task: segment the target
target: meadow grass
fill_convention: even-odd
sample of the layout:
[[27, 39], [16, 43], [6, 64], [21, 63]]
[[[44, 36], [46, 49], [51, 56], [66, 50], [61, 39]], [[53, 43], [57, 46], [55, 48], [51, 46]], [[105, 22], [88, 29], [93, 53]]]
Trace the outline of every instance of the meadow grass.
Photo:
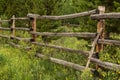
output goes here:
[[2, 45], [4, 46], [0, 46], [0, 69], [1, 67], [0, 74], [0, 80], [78, 80], [79, 76], [80, 76], [80, 72], [69, 68], [64, 67], [60, 65], [52, 63], [48, 60], [44, 60], [37, 58], [35, 58], [34, 54], [36, 53], [33, 51], [24, 51], [10, 46], [6, 44]]
[[[82, 79], [91, 80], [95, 80], [96, 78], [94, 75], [93, 77], [89, 71], [89, 70], [82, 72], [57, 64], [51, 62], [47, 59], [41, 59], [34, 56], [36, 52], [36, 51], [44, 54], [48, 56], [56, 57], [57, 58], [62, 59], [79, 64], [85, 66], [87, 58], [81, 55], [79, 55], [72, 53], [72, 54], [68, 52], [63, 51], [45, 47], [44, 48], [40, 46], [40, 47], [32, 45], [31, 44], [32, 50], [28, 50], [20, 49], [13, 47], [5, 42], [6, 41], [8, 41], [2, 39], [4, 42], [1, 42], [0, 49], [0, 80], [78, 80]], [[62, 46], [75, 49], [84, 50], [89, 50], [89, 48], [87, 48], [88, 42], [84, 40], [77, 40], [79, 39], [72, 37], [74, 38], [61, 38], [57, 40], [52, 40], [51, 44]], [[104, 51], [100, 53], [100, 58], [101, 60], [115, 63], [119, 64], [120, 62], [120, 58], [119, 56], [120, 52], [120, 48], [119, 48], [112, 46], [106, 46]], [[120, 74], [118, 70], [117, 72], [106, 69], [98, 69], [98, 71], [101, 75], [102, 76], [97, 75], [97, 76], [99, 79], [97, 80], [119, 80], [119, 76]], [[29, 44], [27, 44], [20, 42], [19, 43], [24, 47], [28, 45]], [[92, 64], [91, 67], [95, 67], [96, 66]]]

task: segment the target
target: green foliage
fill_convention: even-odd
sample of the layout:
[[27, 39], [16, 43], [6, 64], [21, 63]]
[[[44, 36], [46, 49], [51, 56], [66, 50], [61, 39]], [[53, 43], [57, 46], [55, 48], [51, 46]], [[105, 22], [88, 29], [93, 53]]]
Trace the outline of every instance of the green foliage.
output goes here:
[[[47, 60], [41, 60], [40, 58], [40, 60], [36, 58], [32, 55], [31, 56], [28, 54], [34, 54], [34, 51], [29, 51], [31, 52], [27, 51], [27, 52], [22, 51], [22, 53], [19, 49], [13, 48], [9, 46], [9, 48], [8, 48], [4, 46], [2, 47], [0, 47], [1, 51], [0, 56], [1, 54], [0, 62], [5, 63], [3, 68], [1, 64], [0, 67], [1, 67], [0, 76], [0, 80], [57, 80], [55, 79], [64, 80], [76, 80], [77, 78], [78, 77], [75, 77], [80, 75], [80, 72], [69, 69], [66, 69], [65, 67], [58, 65], [52, 63]], [[70, 74], [75, 73], [72, 75]], [[13, 52], [14, 50], [14, 54]], [[5, 58], [5, 62], [4, 60]]]
[[120, 3], [116, 1], [114, 1], [114, 4], [116, 8], [116, 12], [117, 10], [119, 13], [120, 9]]
[[5, 65], [6, 61], [5, 57], [1, 54], [0, 57], [0, 67], [3, 67]]
[[[44, 48], [40, 46], [40, 47], [32, 45], [28, 43], [21, 42], [14, 40], [8, 40], [1, 38], [0, 39], [0, 69], [1, 67], [0, 74], [0, 80], [80, 80], [78, 79], [87, 80], [94, 80], [95, 77], [92, 76], [92, 74], [89, 69], [86, 70], [82, 72], [74, 70], [70, 68], [67, 68], [57, 64], [51, 63], [48, 59], [49, 56], [59, 58], [85, 66], [86, 64], [86, 57], [76, 54], [72, 53], [72, 54], [68, 52], [45, 47]], [[106, 12], [119, 12], [120, 10], [120, 1], [118, 0], [111, 0], [113, 1], [107, 0], [0, 0], [0, 15], [1, 19], [7, 19], [11, 18], [12, 15], [16, 15], [16, 17], [23, 17], [27, 15], [27, 13], [34, 13], [42, 15], [62, 15], [76, 13], [86, 11], [93, 9], [95, 9], [100, 5], [105, 5], [106, 7]], [[96, 27], [97, 21], [93, 21], [88, 17], [81, 17], [81, 18], [62, 20], [57, 21], [43, 20], [37, 20], [37, 31], [42, 32], [48, 32], [46, 31], [53, 32], [96, 32]], [[41, 36], [36, 40], [38, 41], [48, 43], [52, 45], [57, 45], [74, 49], [87, 51], [89, 50], [88, 46], [90, 43], [80, 38], [79, 39], [75, 37], [53, 37], [53, 38], [45, 36]], [[100, 60], [111, 62], [118, 64], [120, 64], [120, 48], [114, 46], [110, 46], [106, 45], [104, 49], [100, 54]], [[119, 40], [120, 39], [120, 35], [117, 34], [120, 30], [119, 20], [106, 20], [106, 32], [111, 33], [112, 33], [112, 38], [115, 39]], [[119, 71], [114, 72], [106, 69], [98, 69], [98, 72], [102, 75], [100, 76], [96, 76], [101, 80], [118, 80], [120, 79], [119, 75], [120, 75]], [[19, 27], [30, 27], [29, 22], [30, 21], [16, 21], [16, 26]], [[31, 37], [28, 32], [21, 31], [17, 31], [15, 36], [24, 37]], [[8, 42], [12, 41], [23, 46], [22, 47], [21, 49], [17, 49], [12, 47], [9, 45], [3, 43], [10, 43]], [[44, 60], [36, 58], [34, 56], [36, 52], [42, 53], [46, 55], [47, 56]], [[75, 27], [60, 26], [64, 23], [75, 24], [79, 25], [79, 27]], [[26, 52], [23, 48], [25, 47], [28, 46], [32, 47], [32, 50]], [[6, 35], [10, 35], [10, 32], [6, 31], [7, 32], [1, 31], [0, 32], [0, 33]], [[11, 26], [7, 23], [3, 23], [2, 26], [5, 27]], [[92, 66], [94, 66], [93, 63]]]
[[[1, 20], [7, 20], [9, 18], [5, 15], [0, 15]], [[9, 23], [3, 22], [1, 25], [1, 27], [8, 27], [9, 25]]]
[[[40, 47], [28, 44], [21, 42], [17, 42], [24, 47], [28, 46], [28, 45], [32, 47], [32, 50], [28, 51], [27, 49], [27, 51], [21, 48], [22, 49], [17, 49], [7, 44], [4, 44], [1, 40], [0, 53], [0, 69], [1, 67], [0, 75], [0, 79], [3, 80], [42, 80], [80, 80], [78, 79], [87, 80], [93, 80], [97, 78], [93, 76], [89, 69], [86, 70], [81, 73], [80, 71], [77, 71], [73, 69], [64, 67], [64, 66], [52, 63], [48, 60], [48, 58], [49, 56], [54, 57], [76, 63], [82, 65], [86, 66], [86, 59], [84, 56], [76, 54], [71, 53], [64, 51], [53, 49], [52, 48]], [[52, 40], [50, 44], [52, 44], [66, 47], [74, 49], [83, 50], [90, 50], [86, 47], [89, 43], [83, 39], [79, 40], [75, 37], [62, 37], [56, 40]], [[104, 61], [107, 61], [119, 64], [120, 63], [120, 59], [119, 55], [120, 49], [116, 47], [112, 46], [106, 46], [104, 51], [100, 55], [100, 59]], [[106, 79], [112, 80], [110, 79], [115, 80], [119, 79], [119, 71], [114, 72], [114, 71], [109, 70], [105, 69], [98, 69], [99, 74], [101, 74], [101, 76], [98, 75], [97, 77], [102, 80], [108, 80]], [[34, 56], [36, 52], [36, 51], [44, 54], [47, 56], [44, 60], [36, 58]], [[27, 33], [23, 36], [28, 36]], [[40, 40], [39, 38], [38, 40], [42, 42], [41, 38]]]
[[81, 75], [81, 80], [93, 80], [93, 76], [90, 70], [91, 69], [86, 69], [86, 71], [85, 69]]

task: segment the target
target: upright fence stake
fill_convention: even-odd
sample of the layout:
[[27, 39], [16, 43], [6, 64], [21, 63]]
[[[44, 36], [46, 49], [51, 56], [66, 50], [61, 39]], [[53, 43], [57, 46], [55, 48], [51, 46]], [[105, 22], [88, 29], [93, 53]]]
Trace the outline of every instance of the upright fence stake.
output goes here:
[[[2, 26], [1, 17], [0, 19], [0, 28]], [[1, 30], [0, 29], [0, 31], [1, 31]]]
[[[86, 70], [88, 68], [90, 63], [90, 59], [92, 58], [95, 47], [98, 49], [96, 49], [97, 51], [96, 55], [98, 55], [98, 50], [100, 53], [101, 47], [102, 46], [98, 44], [98, 41], [100, 37], [102, 40], [103, 34], [103, 30], [104, 24], [104, 20], [100, 20], [98, 23], [97, 28], [97, 33], [98, 33], [92, 44], [92, 47], [89, 54], [88, 60], [86, 66]], [[100, 14], [104, 13], [105, 9], [105, 7], [101, 6], [99, 6], [98, 9]], [[96, 46], [97, 44], [97, 48]]]
[[1, 17], [0, 19], [0, 28], [2, 26]]
[[11, 30], [11, 37], [14, 37], [15, 35], [15, 18], [14, 20], [15, 16], [14, 14], [12, 17], [11, 23], [12, 21]]
[[[36, 18], [30, 18], [31, 27], [31, 31], [34, 32], [36, 32]], [[35, 42], [36, 40], [36, 35], [34, 34], [32, 34], [31, 42]]]
[[[100, 22], [97, 23], [97, 33], [99, 33], [101, 28], [103, 28], [103, 31], [101, 35], [100, 34], [100, 39], [102, 39], [102, 41], [105, 37], [105, 21], [106, 20], [102, 19], [98, 21]], [[103, 44], [98, 44], [97, 42], [96, 49], [96, 58], [100, 59], [99, 58], [99, 53], [102, 49], [103, 51]], [[104, 14], [105, 12], [105, 6], [98, 6], [99, 15], [100, 14]], [[98, 65], [96, 65], [96, 70], [98, 67]]]

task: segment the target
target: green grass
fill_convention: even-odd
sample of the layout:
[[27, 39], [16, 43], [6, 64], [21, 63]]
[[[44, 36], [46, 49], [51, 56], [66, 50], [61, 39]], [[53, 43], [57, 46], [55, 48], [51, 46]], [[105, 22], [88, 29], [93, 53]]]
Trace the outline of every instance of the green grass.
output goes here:
[[[47, 59], [43, 59], [37, 58], [34, 56], [36, 52], [40, 52], [48, 56], [56, 57], [57, 58], [66, 60], [72, 62], [82, 65], [86, 66], [86, 57], [72, 53], [67, 52], [50, 48], [42, 47], [40, 45], [40, 47], [32, 45], [32, 50], [27, 51], [23, 49], [19, 49], [11, 46], [8, 44], [6, 44], [6, 41], [9, 41], [7, 40], [3, 40], [3, 39], [1, 40], [0, 51], [0, 80], [80, 80], [81, 78], [84, 80], [93, 80], [91, 79], [95, 80], [88, 69], [87, 70], [83, 72], [77, 71], [73, 69], [57, 64], [51, 62]], [[84, 50], [90, 50], [87, 46], [89, 43], [87, 41], [80, 39], [82, 40], [78, 40], [78, 39], [74, 37], [68, 38], [63, 37], [61, 38], [56, 40], [52, 40], [52, 41], [50, 44], [62, 46], [75, 49]], [[104, 51], [100, 53], [100, 60], [111, 62], [115, 63], [120, 64], [120, 58], [119, 56], [120, 52], [120, 48], [113, 46], [106, 46]], [[100, 80], [119, 80], [120, 76], [119, 78], [120, 74], [119, 71], [113, 71], [105, 69], [98, 69], [98, 73], [99, 72], [101, 76], [97, 75], [97, 76], [99, 79]], [[22, 42], [17, 42], [19, 43], [24, 47], [28, 45]], [[96, 66], [92, 64], [91, 67], [95, 67]], [[29, 45], [30, 47], [30, 44]]]
[[5, 45], [0, 47], [0, 70], [1, 68], [0, 73], [0, 80], [78, 80], [79, 76], [80, 76], [80, 72], [78, 71], [76, 71], [72, 69], [64, 67], [63, 66], [52, 63], [48, 60], [44, 60], [36, 58], [33, 56], [34, 52], [32, 51], [23, 51], [19, 49], [13, 48], [8, 45]]

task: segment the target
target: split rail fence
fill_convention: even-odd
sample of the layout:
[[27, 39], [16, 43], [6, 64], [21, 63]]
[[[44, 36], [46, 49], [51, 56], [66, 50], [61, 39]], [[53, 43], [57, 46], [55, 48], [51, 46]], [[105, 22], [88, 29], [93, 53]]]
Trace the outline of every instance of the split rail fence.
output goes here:
[[[66, 61], [51, 57], [49, 57], [50, 61], [66, 66], [73, 68], [77, 70], [82, 71], [87, 68], [89, 68], [90, 62], [97, 64], [97, 66], [99, 66], [112, 70], [116, 71], [116, 70], [120, 71], [120, 65], [118, 64], [102, 61], [97, 58], [94, 57], [94, 55], [99, 55], [100, 51], [103, 49], [103, 45], [106, 44], [114, 45], [119, 46], [120, 46], [120, 41], [115, 40], [111, 40], [105, 39], [105, 19], [118, 18], [120, 18], [120, 13], [105, 13], [105, 7], [103, 6], [99, 6], [98, 9], [93, 10], [79, 13], [72, 14], [59, 16], [43, 16], [36, 14], [28, 14], [27, 17], [21, 17], [17, 18], [14, 16], [9, 20], [0, 20], [0, 30], [6, 30], [11, 31], [11, 36], [8, 36], [0, 34], [0, 37], [10, 39], [15, 39], [19, 41], [26, 41], [31, 43], [35, 45], [46, 47], [53, 48], [61, 50], [66, 51], [77, 54], [81, 54], [87, 57], [88, 57], [88, 62], [87, 60], [86, 66], [82, 66], [71, 62]], [[85, 16], [90, 16], [90, 18], [94, 20], [98, 20], [97, 27], [97, 31], [96, 33], [82, 32], [71, 32], [63, 33], [45, 32], [37, 32], [36, 29], [36, 20], [41, 20], [45, 19], [52, 20], [61, 20], [75, 18], [82, 17]], [[92, 38], [94, 39], [91, 45], [91, 49], [90, 51], [74, 50], [76, 49], [67, 48], [60, 46], [52, 45], [41, 43], [36, 41], [37, 36], [55, 36], [76, 37], [88, 38]], [[31, 33], [31, 38], [22, 38], [15, 36], [15, 32], [16, 30], [20, 30], [29, 31], [30, 35]], [[17, 20], [26, 20], [30, 21], [30, 23], [31, 27], [29, 28], [20, 27], [16, 27], [15, 22]], [[11, 26], [7, 28], [1, 26], [2, 22], [7, 22], [11, 23]], [[36, 56], [44, 59], [45, 55], [37, 53]], [[13, 45], [17, 47], [19, 47], [19, 46], [13, 43], [10, 43]], [[90, 68], [94, 73], [95, 69]]]

